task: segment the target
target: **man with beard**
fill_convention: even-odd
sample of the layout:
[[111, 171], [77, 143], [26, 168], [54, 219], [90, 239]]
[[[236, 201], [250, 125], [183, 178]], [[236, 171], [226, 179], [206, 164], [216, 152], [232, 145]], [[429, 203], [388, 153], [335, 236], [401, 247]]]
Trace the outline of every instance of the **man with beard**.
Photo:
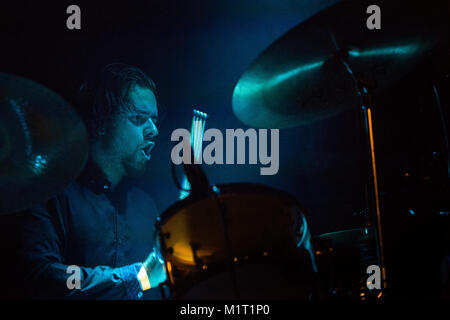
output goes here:
[[89, 160], [82, 174], [62, 192], [52, 199], [29, 210], [21, 220], [22, 260], [25, 287], [32, 298], [113, 299], [160, 299], [158, 285], [166, 279], [164, 264], [154, 248], [154, 226], [157, 215], [156, 207], [150, 197], [132, 184], [132, 179], [141, 176], [147, 168], [158, 132], [157, 128], [158, 110], [155, 83], [137, 67], [115, 63], [107, 66], [97, 75], [84, 83], [80, 89], [78, 109], [88, 129], [90, 144]]

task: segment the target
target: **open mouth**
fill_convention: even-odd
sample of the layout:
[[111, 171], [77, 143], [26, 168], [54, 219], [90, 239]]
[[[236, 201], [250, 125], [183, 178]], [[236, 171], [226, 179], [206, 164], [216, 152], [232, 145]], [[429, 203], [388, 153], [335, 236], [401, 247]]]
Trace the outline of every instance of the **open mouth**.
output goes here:
[[151, 151], [156, 143], [152, 142], [148, 144], [148, 145], [141, 149], [141, 152], [146, 159], [149, 160], [150, 160], [151, 156]]

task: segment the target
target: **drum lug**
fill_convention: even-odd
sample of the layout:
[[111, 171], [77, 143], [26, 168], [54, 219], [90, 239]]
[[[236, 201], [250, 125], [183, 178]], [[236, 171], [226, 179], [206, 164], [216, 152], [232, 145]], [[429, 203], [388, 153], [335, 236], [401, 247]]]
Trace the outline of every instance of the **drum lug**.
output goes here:
[[192, 251], [194, 261], [197, 267], [197, 268], [201, 268], [203, 264], [201, 260], [201, 259], [198, 258], [197, 254], [197, 250], [199, 250], [201, 246], [199, 243], [194, 242], [190, 242], [190, 246]]

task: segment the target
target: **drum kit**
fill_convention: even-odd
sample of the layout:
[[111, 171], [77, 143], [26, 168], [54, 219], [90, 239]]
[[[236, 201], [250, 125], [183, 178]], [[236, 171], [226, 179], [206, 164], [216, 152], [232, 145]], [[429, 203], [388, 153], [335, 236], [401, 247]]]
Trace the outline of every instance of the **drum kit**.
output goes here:
[[[369, 30], [366, 26], [366, 8], [371, 4], [366, 1], [343, 1], [322, 11], [296, 26], [273, 43], [256, 58], [236, 84], [232, 99], [233, 113], [246, 125], [262, 128], [282, 128], [297, 127], [319, 121], [348, 109], [361, 108], [361, 119], [366, 129], [368, 176], [368, 223], [356, 229], [335, 232], [312, 237], [307, 222], [307, 212], [296, 199], [285, 192], [260, 184], [236, 183], [220, 185], [207, 185], [195, 190], [196, 181], [191, 181], [192, 191], [188, 197], [173, 204], [157, 220], [157, 248], [164, 259], [168, 278], [161, 288], [168, 287], [171, 299], [292, 299], [381, 297], [389, 286], [384, 257], [383, 230], [375, 153], [373, 125], [374, 97], [379, 97], [416, 66], [430, 59], [441, 49], [448, 37], [448, 10], [400, 1], [379, 1], [382, 12], [382, 30]], [[14, 212], [46, 199], [68, 184], [80, 173], [86, 161], [88, 145], [85, 129], [76, 115], [60, 97], [34, 82], [8, 74], [0, 74], [1, 117], [0, 170], [1, 214]], [[368, 292], [366, 267], [377, 264], [381, 270], [381, 289]], [[184, 170], [191, 178], [201, 171], [198, 164]]]

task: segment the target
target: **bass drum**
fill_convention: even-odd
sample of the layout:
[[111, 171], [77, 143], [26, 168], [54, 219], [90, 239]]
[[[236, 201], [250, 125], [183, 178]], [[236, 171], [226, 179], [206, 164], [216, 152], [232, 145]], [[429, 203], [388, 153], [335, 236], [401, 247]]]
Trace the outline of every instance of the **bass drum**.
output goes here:
[[158, 220], [157, 227], [161, 253], [165, 262], [168, 279], [166, 283], [173, 299], [309, 299], [313, 291], [315, 270], [314, 256], [310, 240], [310, 236], [303, 210], [296, 199], [281, 191], [263, 185], [242, 183], [214, 186], [210, 194], [196, 197], [191, 196], [174, 204], [165, 211]]

